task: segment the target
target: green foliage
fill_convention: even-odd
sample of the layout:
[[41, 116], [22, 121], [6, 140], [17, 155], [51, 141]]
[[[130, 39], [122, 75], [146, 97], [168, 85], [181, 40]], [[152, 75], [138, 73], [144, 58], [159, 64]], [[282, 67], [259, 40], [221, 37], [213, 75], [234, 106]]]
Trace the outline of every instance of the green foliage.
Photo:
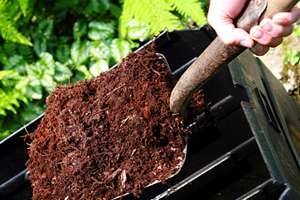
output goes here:
[[206, 17], [204, 11], [201, 6], [201, 2], [200, 4], [199, 0], [184, 0], [186, 1], [178, 0], [169, 0], [175, 10], [176, 10], [185, 17], [191, 17], [199, 26], [204, 24], [207, 22]]
[[0, 72], [0, 116], [5, 116], [10, 112], [14, 113], [14, 114], [18, 113], [16, 109], [20, 107], [20, 102], [28, 103], [28, 99], [26, 97], [24, 89], [22, 88], [22, 84], [24, 80], [18, 73], [12, 70], [4, 70]]
[[[206, 19], [202, 5], [199, 0], [188, 0], [184, 1], [180, 0], [142, 0], [138, 1], [134, 0], [124, 0], [123, 10], [122, 14], [120, 18], [120, 34], [122, 38], [137, 39], [136, 35], [142, 35], [142, 39], [146, 38], [145, 35], [155, 35], [162, 31], [162, 30], [167, 29], [171, 31], [175, 29], [181, 29], [185, 27], [181, 20], [181, 19], [186, 18], [190, 18], [195, 21], [198, 25], [202, 25], [206, 23]], [[132, 32], [132, 29], [139, 30], [143, 29], [142, 34], [140, 33]], [[148, 32], [147, 34], [145, 31], [146, 29]], [[205, 3], [207, 1], [202, 1]]]
[[32, 5], [33, 1], [31, 0], [18, 0], [19, 5], [22, 12], [25, 17], [29, 15], [31, 11], [32, 7]]
[[294, 28], [293, 35], [297, 37], [300, 37], [300, 25], [296, 25]]
[[296, 50], [292, 49], [291, 49], [287, 50], [287, 51], [284, 56], [284, 64], [296, 65], [299, 64], [300, 60], [300, 52]]
[[201, 8], [200, 0], [189, 0], [185, 1], [173, 0], [122, 0], [118, 1], [108, 0], [66, 0], [46, 1], [24, 0], [0, 0], [0, 135], [0, 140], [6, 137], [12, 132], [42, 113], [45, 108], [45, 99], [57, 85], [75, 83], [79, 80], [93, 78], [117, 63], [135, 48], [140, 45], [137, 41], [144, 41], [167, 28], [170, 30], [183, 28], [190, 25], [192, 19], [198, 26], [205, 22], [204, 14]]
[[179, 18], [175, 15], [171, 13], [173, 7], [168, 2], [160, 0], [142, 0], [138, 1], [132, 0], [124, 0], [123, 11], [120, 20], [120, 33], [122, 37], [126, 38], [128, 30], [128, 25], [133, 19], [139, 23], [143, 22], [149, 27], [152, 34], [157, 34], [164, 29], [167, 28], [170, 30], [173, 30], [177, 28], [182, 28], [179, 22]]
[[5, 0], [0, 0], [0, 34], [3, 39], [14, 42], [21, 43], [19, 44], [31, 45], [31, 42], [22, 34], [18, 31], [16, 26], [16, 22], [20, 17], [19, 11], [21, 10], [24, 16], [28, 16], [29, 15], [29, 11], [31, 0], [18, 0], [20, 1], [12, 0], [11, 1]]
[[295, 26], [292, 36], [285, 39], [282, 46], [284, 59], [284, 66], [281, 72], [281, 80], [286, 88], [292, 97], [293, 96], [300, 104], [300, 50], [297, 46], [300, 40], [300, 26], [299, 24]]
[[89, 29], [88, 34], [89, 39], [94, 40], [104, 40], [111, 39], [114, 35], [115, 30], [114, 28], [114, 24], [112, 23], [101, 22], [95, 21], [93, 21], [89, 23], [88, 26]]

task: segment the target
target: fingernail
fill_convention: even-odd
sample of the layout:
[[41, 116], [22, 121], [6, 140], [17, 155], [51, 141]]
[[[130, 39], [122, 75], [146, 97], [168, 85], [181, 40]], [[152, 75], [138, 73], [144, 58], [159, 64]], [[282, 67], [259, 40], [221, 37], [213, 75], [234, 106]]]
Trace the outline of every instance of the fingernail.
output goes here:
[[254, 38], [259, 39], [263, 36], [263, 32], [261, 30], [257, 29], [254, 30], [254, 32], [253, 30], [251, 34]]
[[242, 40], [240, 43], [240, 45], [245, 47], [250, 48], [252, 47], [252, 41], [246, 40]]
[[273, 19], [274, 23], [281, 24], [287, 24], [288, 23], [288, 19], [286, 17], [278, 16], [274, 16]]
[[268, 32], [271, 32], [273, 28], [272, 24], [269, 22], [267, 21], [263, 23], [261, 27], [263, 27], [261, 28]]

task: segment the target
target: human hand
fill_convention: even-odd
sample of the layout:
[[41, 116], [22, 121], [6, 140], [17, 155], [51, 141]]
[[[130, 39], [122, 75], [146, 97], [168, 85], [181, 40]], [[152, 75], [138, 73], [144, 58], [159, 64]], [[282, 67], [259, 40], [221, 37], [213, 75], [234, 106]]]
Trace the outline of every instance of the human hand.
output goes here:
[[[242, 29], [235, 27], [233, 23], [234, 19], [238, 16], [244, 7], [247, 0], [210, 0], [210, 6], [208, 16], [208, 20], [210, 25], [214, 28], [220, 38], [225, 44], [230, 45], [240, 45], [251, 49], [252, 52], [259, 56], [264, 55], [268, 51], [270, 47], [275, 47], [282, 43], [283, 37], [287, 36], [291, 34], [293, 30], [293, 24], [299, 20], [300, 16], [300, 12], [299, 8], [295, 7], [289, 12], [285, 12], [279, 13], [273, 16], [272, 19], [266, 18], [261, 21], [259, 25], [252, 27], [249, 33]], [[254, 46], [254, 42], [261, 44]]]

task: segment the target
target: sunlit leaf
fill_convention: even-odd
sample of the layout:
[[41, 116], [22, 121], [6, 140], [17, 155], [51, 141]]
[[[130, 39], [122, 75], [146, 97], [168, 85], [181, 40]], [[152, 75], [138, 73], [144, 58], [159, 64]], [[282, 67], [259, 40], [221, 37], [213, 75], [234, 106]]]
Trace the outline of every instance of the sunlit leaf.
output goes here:
[[296, 50], [292, 49], [291, 49], [286, 52], [284, 60], [285, 64], [297, 65], [300, 61], [300, 52]]
[[96, 62], [91, 65], [89, 70], [94, 77], [98, 76], [101, 72], [107, 71], [109, 68], [108, 62], [105, 60], [100, 60]]
[[76, 67], [76, 71], [77, 71], [75, 78], [76, 82], [78, 80], [88, 79], [91, 79], [92, 78], [92, 74], [89, 71], [85, 65], [80, 65]]
[[40, 81], [41, 81], [42, 86], [46, 89], [47, 92], [51, 92], [56, 86], [56, 84], [54, 80], [54, 77], [48, 74], [43, 74], [43, 76]]
[[[6, 130], [2, 131], [0, 133], [0, 140], [2, 140], [9, 136], [10, 135], [10, 131]], [[0, 115], [4, 115], [7, 113], [1, 113], [1, 112], [0, 110]]]
[[112, 55], [115, 61], [118, 62], [123, 58], [127, 56], [131, 51], [130, 43], [128, 41], [121, 39], [115, 39], [112, 41], [111, 48]]
[[98, 41], [94, 41], [90, 43], [89, 48], [89, 52], [92, 59], [95, 60], [103, 59], [108, 60], [110, 56], [110, 49], [104, 42]]
[[32, 6], [33, 0], [18, 0], [19, 5], [24, 16], [26, 16], [30, 13]]
[[93, 21], [89, 23], [88, 28], [89, 26], [88, 37], [92, 40], [105, 40], [113, 37], [115, 30], [114, 25], [113, 23], [109, 23], [96, 21]]
[[135, 40], [144, 41], [150, 37], [151, 36], [150, 32], [150, 28], [147, 24], [142, 22], [138, 22], [135, 20], [131, 20], [128, 24], [128, 39]]
[[70, 69], [66, 66], [65, 65], [58, 62], [56, 62], [55, 65], [55, 73], [54, 77], [56, 81], [60, 82], [64, 82], [65, 81], [70, 80], [70, 79], [72, 75], [72, 73]]
[[29, 40], [29, 39], [19, 32], [11, 20], [10, 20], [2, 13], [0, 13], [0, 33], [3, 39], [6, 40], [22, 44], [31, 46], [32, 44]]
[[26, 87], [26, 95], [28, 98], [38, 100], [43, 98], [43, 91], [42, 86], [40, 81], [33, 77], [32, 77], [28, 79], [28, 83]]
[[77, 23], [76, 21], [73, 27], [73, 35], [76, 41], [78, 40], [87, 33], [87, 25], [86, 23], [82, 21], [78, 21]]
[[86, 62], [89, 57], [89, 43], [87, 42], [75, 41], [77, 42], [74, 42], [71, 48], [71, 58], [74, 63], [74, 64], [79, 65], [85, 62]]

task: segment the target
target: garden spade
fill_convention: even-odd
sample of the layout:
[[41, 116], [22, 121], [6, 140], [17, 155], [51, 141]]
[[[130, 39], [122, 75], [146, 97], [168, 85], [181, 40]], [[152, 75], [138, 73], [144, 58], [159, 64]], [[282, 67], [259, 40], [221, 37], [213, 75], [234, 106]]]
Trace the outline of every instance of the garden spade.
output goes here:
[[[184, 116], [187, 106], [189, 103], [194, 92], [200, 89], [202, 85], [220, 69], [222, 65], [228, 63], [244, 51], [246, 48], [239, 46], [233, 46], [225, 45], [218, 36], [184, 73], [178, 81], [171, 94], [170, 101], [170, 108], [173, 113], [179, 113]], [[275, 13], [288, 11], [296, 5], [299, 0], [249, 0], [236, 22], [237, 27], [245, 30], [249, 32], [251, 28], [259, 23], [261, 19], [268, 17], [272, 17]], [[168, 178], [169, 179], [177, 175], [181, 170], [185, 162], [185, 158], [187, 153], [187, 144], [184, 150], [184, 157], [181, 162], [176, 167], [177, 171]], [[161, 59], [164, 60], [165, 64], [169, 67], [167, 60], [162, 54], [158, 54]], [[161, 182], [159, 179], [146, 186], [148, 187]], [[127, 193], [112, 199], [115, 200], [128, 195], [130, 193]]]
[[[182, 114], [184, 117], [185, 112], [193, 93], [197, 91], [202, 85], [220, 69], [222, 65], [228, 63], [244, 51], [246, 48], [240, 46], [226, 45], [217, 37], [195, 61], [185, 72], [178, 81], [171, 94], [170, 101], [170, 108], [172, 112]], [[240, 16], [236, 21], [236, 26], [249, 32], [252, 27], [260, 22], [264, 18], [271, 18], [275, 14], [279, 12], [289, 11], [296, 5], [299, 0], [250, 0], [245, 7], [244, 10]]]

